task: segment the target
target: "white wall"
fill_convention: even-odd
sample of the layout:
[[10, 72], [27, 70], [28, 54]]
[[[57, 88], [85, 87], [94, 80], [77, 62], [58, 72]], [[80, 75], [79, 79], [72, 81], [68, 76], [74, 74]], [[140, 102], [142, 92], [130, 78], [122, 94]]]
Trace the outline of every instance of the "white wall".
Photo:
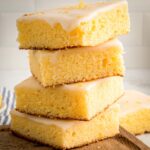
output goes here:
[[[0, 70], [4, 70], [9, 69], [13, 70], [20, 69], [28, 69], [28, 65], [27, 52], [25, 51], [19, 51], [18, 49], [18, 45], [16, 41], [17, 36], [16, 21], [16, 20], [21, 14], [34, 11], [56, 7], [62, 6], [66, 4], [78, 3], [78, 0], [0, 0]], [[124, 45], [125, 49], [125, 60], [127, 68], [134, 69], [146, 68], [150, 68], [150, 0], [128, 0], [129, 4], [129, 8], [131, 17], [131, 31], [128, 36], [124, 36], [120, 38], [122, 41]], [[85, 1], [92, 2], [97, 1], [95, 0], [87, 0]]]

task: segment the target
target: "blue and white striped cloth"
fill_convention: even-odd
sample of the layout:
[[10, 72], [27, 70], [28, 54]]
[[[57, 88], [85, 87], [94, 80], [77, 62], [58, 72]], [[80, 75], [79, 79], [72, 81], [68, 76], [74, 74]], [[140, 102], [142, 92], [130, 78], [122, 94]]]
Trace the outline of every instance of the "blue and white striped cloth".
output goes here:
[[13, 92], [9, 90], [8, 91], [5, 87], [0, 89], [0, 93], [2, 96], [2, 100], [3, 102], [6, 106], [5, 110], [3, 111], [0, 117], [0, 125], [6, 125], [10, 124], [10, 119], [11, 121], [10, 114], [10, 110], [12, 110], [15, 106], [15, 96], [14, 92]]

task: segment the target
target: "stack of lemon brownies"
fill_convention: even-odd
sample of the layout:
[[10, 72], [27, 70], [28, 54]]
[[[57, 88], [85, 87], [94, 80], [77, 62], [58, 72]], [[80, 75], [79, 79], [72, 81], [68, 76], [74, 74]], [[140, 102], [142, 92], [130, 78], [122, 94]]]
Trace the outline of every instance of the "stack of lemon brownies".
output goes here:
[[58, 148], [66, 149], [80, 146], [88, 144], [92, 142], [114, 136], [119, 133], [119, 105], [115, 103], [122, 96], [124, 91], [123, 84], [124, 67], [122, 55], [123, 51], [123, 47], [117, 36], [128, 33], [130, 24], [129, 26], [128, 6], [127, 2], [123, 0], [124, 1], [102, 2], [91, 4], [80, 3], [79, 5], [39, 12], [25, 15], [18, 19], [17, 24], [19, 34], [18, 39], [21, 49], [29, 49], [30, 68], [33, 75], [15, 87], [16, 99], [16, 109], [11, 112], [12, 119], [11, 124], [11, 129], [14, 133], [29, 139], [49, 145]]

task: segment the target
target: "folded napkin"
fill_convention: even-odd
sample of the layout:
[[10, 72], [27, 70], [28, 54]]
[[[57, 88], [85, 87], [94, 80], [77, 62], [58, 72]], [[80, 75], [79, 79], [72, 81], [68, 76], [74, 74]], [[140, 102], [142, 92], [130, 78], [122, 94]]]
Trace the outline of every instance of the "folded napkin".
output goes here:
[[0, 125], [7, 125], [9, 124], [11, 119], [10, 116], [10, 112], [15, 106], [15, 95], [13, 91], [9, 90], [8, 90], [4, 87], [0, 89], [0, 92], [2, 96], [2, 100], [3, 102], [6, 106], [5, 110], [4, 110], [0, 116]]

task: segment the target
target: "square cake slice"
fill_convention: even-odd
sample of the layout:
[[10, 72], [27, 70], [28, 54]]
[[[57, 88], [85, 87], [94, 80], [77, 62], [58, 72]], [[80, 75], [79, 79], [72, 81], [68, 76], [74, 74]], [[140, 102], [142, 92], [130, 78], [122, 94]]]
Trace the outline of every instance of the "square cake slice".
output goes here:
[[63, 84], [80, 82], [84, 81], [88, 81], [96, 79], [101, 78], [112, 76], [116, 76], [118, 75], [123, 76], [124, 74], [124, 67], [122, 55], [123, 51], [123, 47], [121, 42], [116, 39], [115, 39], [104, 43], [104, 44], [93, 47], [85, 47], [68, 49], [64, 50], [50, 51], [44, 51], [38, 50], [36, 51], [32, 50], [29, 52], [30, 66], [31, 71], [33, 75], [44, 87], [49, 86], [61, 85]]
[[116, 101], [122, 96], [124, 92], [123, 83], [123, 78], [118, 76], [114, 76], [116, 77], [111, 77], [97, 80], [88, 82], [72, 84], [60, 86], [56, 86], [55, 88], [51, 87], [44, 88], [32, 77], [31, 77], [19, 84], [15, 87], [16, 99], [16, 109], [22, 112], [23, 112], [34, 115], [47, 117], [52, 118], [68, 118], [82, 120], [89, 120], [96, 115], [101, 112], [110, 105]]
[[11, 122], [11, 130], [15, 133], [21, 136], [31, 140], [41, 142], [39, 143], [47, 144], [56, 148], [65, 149], [76, 147], [88, 144], [92, 142], [104, 139], [110, 137], [114, 136], [119, 133], [119, 105], [114, 104], [116, 105], [114, 105], [107, 109], [102, 113], [96, 116], [96, 117], [89, 121], [85, 121], [65, 120], [55, 120], [37, 117], [16, 111], [15, 110], [11, 112], [12, 121]]
[[17, 22], [18, 32], [19, 30], [18, 40], [20, 44], [20, 49], [56, 49], [69, 47], [88, 46], [94, 46], [102, 43], [110, 39], [120, 35], [128, 33], [130, 27], [128, 11], [128, 6], [127, 1], [123, 0], [119, 0], [117, 1], [101, 2], [77, 5], [75, 6], [67, 6], [69, 7], [55, 9], [41, 12], [26, 14], [18, 19]]
[[123, 127], [130, 132], [134, 134], [141, 134], [146, 132], [150, 132], [150, 96], [149, 96], [137, 91], [132, 91], [126, 91], [124, 96], [121, 97], [119, 101], [120, 107], [121, 105], [121, 110], [120, 123], [122, 127]]

